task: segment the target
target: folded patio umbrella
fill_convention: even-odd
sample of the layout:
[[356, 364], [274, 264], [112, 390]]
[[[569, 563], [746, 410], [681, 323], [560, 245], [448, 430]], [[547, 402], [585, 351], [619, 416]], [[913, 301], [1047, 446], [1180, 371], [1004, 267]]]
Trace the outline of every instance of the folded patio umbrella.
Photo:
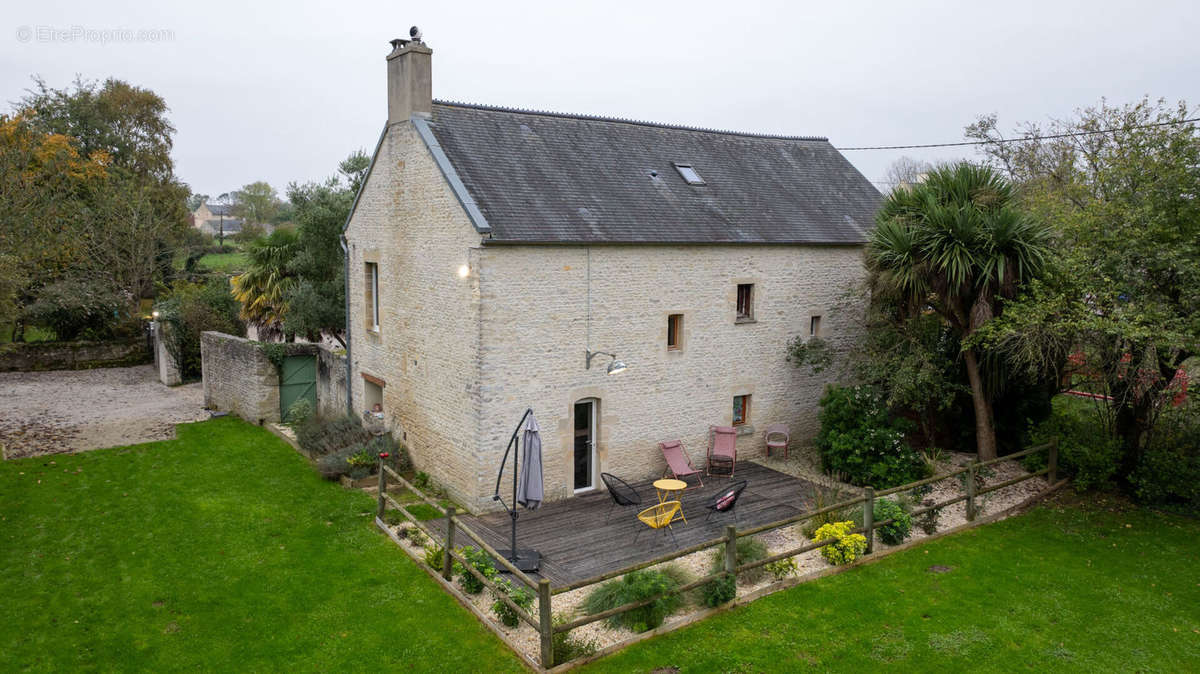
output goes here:
[[524, 452], [522, 464], [520, 467], [516, 502], [530, 510], [536, 509], [540, 506], [543, 499], [543, 483], [542, 452], [539, 425], [531, 413], [527, 418], [524, 428], [523, 437]]

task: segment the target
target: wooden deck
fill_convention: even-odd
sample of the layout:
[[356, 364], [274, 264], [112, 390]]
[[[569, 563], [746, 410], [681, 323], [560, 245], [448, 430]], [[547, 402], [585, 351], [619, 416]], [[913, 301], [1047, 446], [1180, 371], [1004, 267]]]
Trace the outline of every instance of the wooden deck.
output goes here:
[[[560, 586], [651, 559], [722, 535], [726, 525], [736, 523], [730, 514], [716, 514], [707, 522], [705, 505], [731, 481], [725, 478], [705, 478], [705, 487], [685, 490], [681, 498], [686, 523], [677, 520], [673, 526], [676, 542], [662, 531], [651, 530], [636, 519], [637, 507], [613, 507], [608, 493], [603, 491], [547, 504], [533, 512], [519, 509], [518, 548], [538, 550], [542, 556], [540, 576], [549, 579], [553, 586]], [[769, 523], [812, 509], [812, 486], [809, 482], [748, 461], [740, 461], [733, 482], [747, 480], [748, 484], [735, 509], [737, 527], [744, 528]], [[480, 516], [466, 516], [461, 518], [495, 549], [510, 548], [510, 516], [504, 511]], [[644, 509], [657, 502], [655, 490], [648, 481], [633, 485], [641, 497]], [[436, 531], [444, 532], [444, 519], [427, 522]], [[469, 546], [470, 540], [460, 536], [455, 543]]]

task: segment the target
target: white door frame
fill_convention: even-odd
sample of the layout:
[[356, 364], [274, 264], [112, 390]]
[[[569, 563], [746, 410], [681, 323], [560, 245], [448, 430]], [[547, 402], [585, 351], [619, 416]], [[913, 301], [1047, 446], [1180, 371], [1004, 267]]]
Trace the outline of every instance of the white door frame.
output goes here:
[[571, 477], [574, 494], [582, 494], [595, 491], [597, 487], [598, 463], [597, 440], [598, 429], [599, 399], [594, 397], [589, 397], [576, 400], [572, 406], [572, 415], [576, 413], [579, 405], [587, 404], [590, 418], [589, 437], [589, 484], [579, 488], [574, 488], [574, 482], [575, 476], [574, 472], [575, 446], [574, 437], [571, 445], [572, 457], [572, 473]]

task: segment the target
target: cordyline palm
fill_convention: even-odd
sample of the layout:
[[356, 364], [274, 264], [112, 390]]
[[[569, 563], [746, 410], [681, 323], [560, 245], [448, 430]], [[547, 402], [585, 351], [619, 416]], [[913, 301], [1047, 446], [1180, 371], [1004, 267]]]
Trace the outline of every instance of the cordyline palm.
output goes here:
[[264, 240], [255, 241], [248, 250], [249, 264], [245, 272], [231, 279], [233, 296], [242, 304], [241, 318], [258, 327], [261, 338], [281, 335], [283, 331], [283, 320], [287, 310], [286, 301], [287, 293], [295, 281], [288, 265], [296, 253], [296, 235], [288, 229], [280, 229]]
[[[991, 168], [961, 163], [934, 168], [920, 185], [894, 190], [883, 202], [865, 254], [870, 273], [873, 292], [902, 306], [902, 316], [929, 310], [937, 312], [964, 342], [1000, 311], [1003, 300], [1013, 298], [1022, 283], [1041, 273], [1048, 250], [1048, 230], [1015, 208], [1011, 186]], [[965, 347], [963, 354], [971, 389], [976, 420], [977, 450], [981, 461], [997, 456], [990, 398], [981, 378], [976, 348]]]

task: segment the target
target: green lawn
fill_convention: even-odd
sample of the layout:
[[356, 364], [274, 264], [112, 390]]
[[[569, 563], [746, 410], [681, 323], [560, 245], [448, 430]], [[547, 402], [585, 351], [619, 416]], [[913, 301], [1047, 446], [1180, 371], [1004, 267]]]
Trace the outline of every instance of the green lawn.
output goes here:
[[[1119, 506], [1110, 498], [1090, 505], [1056, 505], [1039, 508], [1028, 514], [930, 543], [848, 572], [797, 587], [722, 614], [694, 626], [634, 646], [587, 669], [598, 672], [644, 672], [673, 666], [683, 672], [730, 672], [791, 671], [812, 666], [819, 671], [1011, 671], [1015, 670], [1180, 672], [1200, 670], [1200, 521]], [[928, 571], [934, 564], [952, 568], [943, 574]]]
[[243, 251], [225, 253], [212, 253], [202, 256], [197, 262], [197, 266], [208, 270], [226, 273], [239, 273], [245, 270], [248, 263], [248, 254]]
[[429, 671], [521, 671], [517, 658], [372, 526], [373, 499], [322, 481], [297, 453], [266, 431], [229, 417], [180, 427], [177, 440], [65, 456], [0, 462], [0, 671], [97, 669], [107, 671], [404, 670]]

